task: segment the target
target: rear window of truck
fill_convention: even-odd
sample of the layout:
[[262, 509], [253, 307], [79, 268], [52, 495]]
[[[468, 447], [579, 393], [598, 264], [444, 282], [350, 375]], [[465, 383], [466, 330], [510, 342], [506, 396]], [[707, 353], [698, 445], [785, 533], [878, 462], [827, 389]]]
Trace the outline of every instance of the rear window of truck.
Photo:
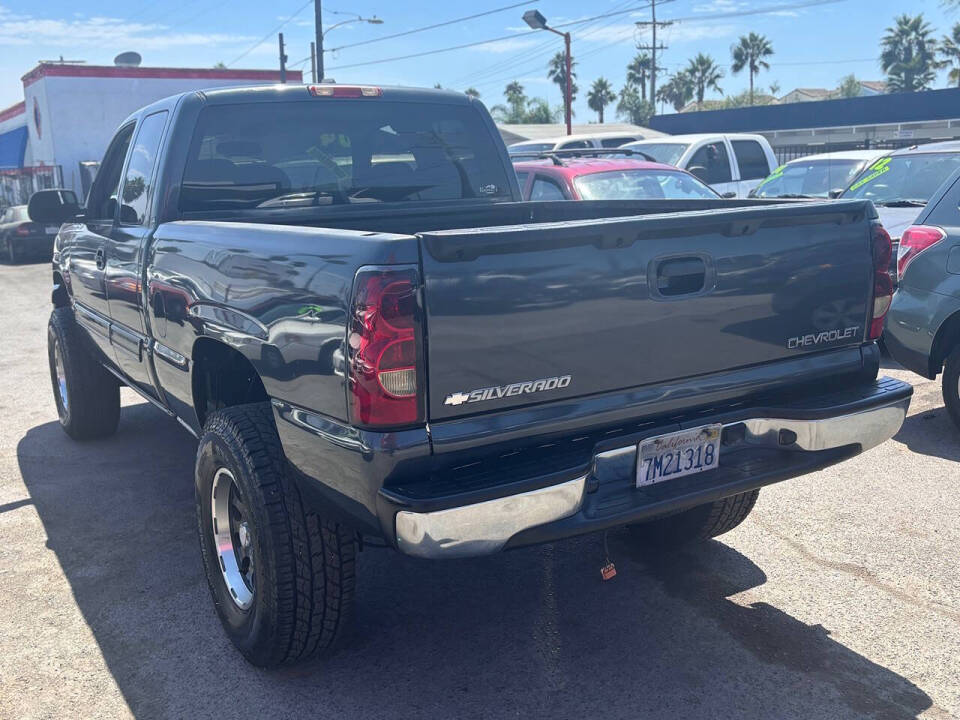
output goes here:
[[501, 151], [477, 110], [469, 106], [385, 101], [324, 99], [302, 102], [237, 104], [207, 107], [201, 112], [191, 145], [182, 184], [179, 209], [188, 212], [234, 209], [297, 207], [367, 203], [478, 199], [511, 200], [510, 182], [500, 157]]

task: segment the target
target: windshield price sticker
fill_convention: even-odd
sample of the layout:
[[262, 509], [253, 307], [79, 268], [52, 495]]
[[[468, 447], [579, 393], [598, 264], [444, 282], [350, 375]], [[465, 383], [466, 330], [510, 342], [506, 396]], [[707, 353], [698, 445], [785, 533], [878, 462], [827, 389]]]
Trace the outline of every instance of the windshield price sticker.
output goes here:
[[869, 167], [871, 172], [852, 185], [849, 190], [855, 190], [864, 185], [872, 181], [881, 175], [889, 171], [891, 159], [889, 156], [881, 159]]

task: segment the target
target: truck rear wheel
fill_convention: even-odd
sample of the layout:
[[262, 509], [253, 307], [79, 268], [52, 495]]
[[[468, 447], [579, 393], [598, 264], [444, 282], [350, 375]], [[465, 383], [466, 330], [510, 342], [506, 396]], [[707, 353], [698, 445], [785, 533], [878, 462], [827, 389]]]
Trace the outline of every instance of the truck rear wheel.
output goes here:
[[202, 558], [215, 607], [229, 638], [249, 662], [263, 668], [302, 661], [335, 644], [350, 626], [354, 589], [355, 551], [354, 535], [347, 527], [323, 518], [303, 505], [298, 488], [288, 474], [269, 402], [228, 407], [209, 416], [199, 443], [196, 465], [196, 503]]
[[706, 540], [730, 531], [744, 521], [753, 508], [759, 494], [759, 488], [713, 502], [697, 506], [685, 511], [647, 522], [629, 526], [636, 537], [643, 543], [663, 549], [679, 548], [692, 542]]
[[77, 325], [69, 307], [53, 309], [48, 325], [48, 353], [51, 377], [56, 405], [61, 426], [74, 440], [86, 440], [107, 437], [115, 432], [119, 421], [120, 405], [119, 381], [99, 363], [90, 352], [80, 329]]
[[960, 346], [958, 346], [946, 357], [942, 379], [942, 392], [945, 405], [951, 418], [957, 427], [960, 428]]

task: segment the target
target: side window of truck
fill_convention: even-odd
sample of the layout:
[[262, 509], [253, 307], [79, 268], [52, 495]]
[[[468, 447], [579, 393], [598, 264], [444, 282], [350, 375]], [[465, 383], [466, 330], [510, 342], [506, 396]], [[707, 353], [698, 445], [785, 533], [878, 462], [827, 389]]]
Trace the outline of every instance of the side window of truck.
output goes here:
[[116, 214], [120, 180], [124, 160], [133, 134], [134, 124], [132, 123], [123, 128], [116, 134], [105, 155], [99, 171], [88, 196], [86, 208], [86, 216], [88, 220], [112, 221]]
[[142, 122], [132, 149], [125, 176], [121, 196], [120, 223], [138, 225], [145, 223], [151, 183], [166, 120], [167, 112], [163, 111], [148, 116]]
[[763, 179], [771, 172], [765, 152], [759, 143], [753, 140], [732, 140], [734, 154], [738, 164], [741, 180]]
[[[710, 185], [731, 182], [732, 180], [729, 158], [725, 145], [722, 141], [716, 141], [705, 145], [697, 150], [689, 162], [686, 169], [693, 173]], [[695, 168], [703, 168], [705, 171], [695, 171]]]

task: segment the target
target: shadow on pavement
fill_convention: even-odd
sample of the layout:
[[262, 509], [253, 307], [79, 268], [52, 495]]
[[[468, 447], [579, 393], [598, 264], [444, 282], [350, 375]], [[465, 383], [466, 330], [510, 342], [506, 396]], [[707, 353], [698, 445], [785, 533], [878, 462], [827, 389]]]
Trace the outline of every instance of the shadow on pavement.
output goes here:
[[634, 547], [627, 531], [612, 532], [610, 546], [619, 573], [612, 582], [601, 583], [602, 539], [590, 537], [478, 559], [430, 563], [379, 550], [366, 550], [360, 557], [356, 633], [346, 647], [327, 659], [270, 673], [248, 667], [226, 641], [209, 600], [195, 536], [192, 469], [196, 443], [174, 423], [146, 404], [124, 408], [119, 433], [109, 440], [83, 444], [72, 443], [54, 422], [32, 428], [17, 446], [20, 469], [54, 551], [119, 689], [138, 717], [248, 717], [425, 718], [572, 717], [775, 718], [914, 717], [932, 704], [928, 696], [909, 681], [833, 640], [825, 628], [804, 623], [769, 604], [741, 605], [730, 597], [766, 582], [765, 574], [750, 559], [718, 541], [673, 557], [650, 557]]
[[941, 406], [934, 409], [908, 416], [899, 431], [893, 439], [906, 445], [912, 452], [960, 462], [960, 431], [953, 423], [945, 407]]

